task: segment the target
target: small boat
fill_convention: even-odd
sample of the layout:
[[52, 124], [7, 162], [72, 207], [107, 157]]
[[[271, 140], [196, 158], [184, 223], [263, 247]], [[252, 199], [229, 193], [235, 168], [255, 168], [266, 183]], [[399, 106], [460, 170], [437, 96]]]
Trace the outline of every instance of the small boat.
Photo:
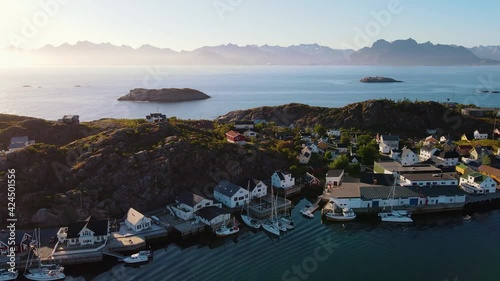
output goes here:
[[336, 213], [332, 211], [325, 214], [325, 216], [328, 220], [335, 221], [351, 221], [355, 219], [356, 217], [356, 215], [352, 209], [346, 207], [342, 209], [342, 213]]
[[261, 226], [261, 222], [255, 219], [254, 219], [247, 215], [241, 215], [242, 220], [246, 225], [255, 229], [259, 229]]
[[29, 272], [32, 273], [47, 272], [52, 270], [53, 271], [57, 271], [64, 272], [64, 267], [60, 265], [52, 264], [48, 265], [40, 264], [39, 268], [35, 268], [29, 269]]
[[288, 229], [293, 229], [294, 227], [294, 221], [288, 216], [283, 216], [279, 218], [279, 222], [283, 225]]
[[222, 224], [215, 232], [218, 237], [223, 237], [235, 234], [239, 232], [239, 227], [237, 222], [234, 218], [232, 226], [227, 227], [229, 226], [225, 223], [227, 222], [222, 223]]
[[65, 278], [65, 274], [59, 271], [55, 270], [51, 270], [47, 271], [42, 271], [34, 273], [28, 273], [24, 275], [25, 278], [29, 280], [40, 281], [44, 281], [61, 280]]
[[0, 281], [4, 281], [13, 280], [17, 279], [18, 275], [18, 270], [11, 271], [9, 270], [4, 270], [0, 272]]
[[471, 220], [472, 217], [470, 215], [466, 215], [464, 218], [464, 220]]
[[300, 210], [300, 213], [304, 216], [308, 218], [312, 218], [310, 219], [314, 218], [314, 214], [310, 212], [309, 208], [308, 207], [304, 207], [304, 208]]
[[405, 211], [396, 211], [394, 210], [390, 212], [382, 212], [378, 214], [382, 221], [385, 222], [408, 223], [412, 223], [413, 221], [411, 218], [409, 213]]
[[148, 250], [144, 250], [146, 251], [141, 251], [137, 253], [133, 254], [128, 257], [124, 258], [123, 261], [128, 264], [130, 264], [146, 262], [148, 261], [151, 255], [151, 252]]

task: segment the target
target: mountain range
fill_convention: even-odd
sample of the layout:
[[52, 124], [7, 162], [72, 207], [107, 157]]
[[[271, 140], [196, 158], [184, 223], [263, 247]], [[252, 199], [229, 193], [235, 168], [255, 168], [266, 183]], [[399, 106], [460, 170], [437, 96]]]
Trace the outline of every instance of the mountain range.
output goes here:
[[118, 46], [108, 43], [97, 44], [86, 41], [80, 41], [73, 45], [65, 43], [57, 47], [48, 45], [38, 49], [26, 50], [11, 48], [3, 51], [11, 55], [16, 55], [23, 60], [42, 65], [180, 65], [389, 65], [500, 65], [500, 46], [479, 46], [468, 49], [463, 46], [434, 44], [429, 42], [419, 43], [410, 38], [406, 40], [398, 40], [391, 42], [384, 40], [378, 40], [370, 47], [366, 47], [356, 51], [351, 49], [341, 50], [315, 44], [308, 44], [294, 45], [286, 47], [265, 45], [260, 46], [254, 45], [239, 46], [232, 44], [202, 47], [191, 51], [177, 51], [167, 48], [160, 48], [149, 45], [144, 45], [135, 49], [127, 45]]

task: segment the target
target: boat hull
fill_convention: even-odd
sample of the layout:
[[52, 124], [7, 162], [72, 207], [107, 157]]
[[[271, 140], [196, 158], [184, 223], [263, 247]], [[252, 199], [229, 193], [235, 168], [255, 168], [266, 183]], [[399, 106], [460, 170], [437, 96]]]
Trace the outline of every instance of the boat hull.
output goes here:
[[47, 281], [58, 280], [62, 280], [66, 277], [65, 276], [63, 273], [59, 272], [41, 272], [39, 273], [29, 273], [24, 275], [25, 278], [29, 280], [40, 281]]
[[265, 228], [263, 229], [270, 233], [278, 236], [280, 235], [280, 231], [276, 226], [264, 223], [263, 225], [262, 223], [262, 227]]
[[385, 213], [379, 213], [382, 222], [405, 223], [412, 223], [413, 221], [409, 216], [407, 213], [394, 211], [395, 212]]
[[16, 280], [18, 276], [18, 272], [17, 270], [14, 272], [4, 272], [0, 274], [0, 281], [3, 281]]
[[239, 232], [239, 228], [237, 227], [230, 227], [232, 228], [227, 228], [223, 230], [217, 230], [216, 232], [216, 236], [219, 237], [224, 237], [236, 234]]
[[355, 216], [345, 216], [341, 214], [337, 215], [326, 214], [325, 216], [327, 220], [334, 221], [352, 221], [357, 217]]
[[314, 214], [311, 213], [308, 208], [303, 208], [300, 212], [303, 216], [311, 219], [314, 218]]
[[248, 226], [255, 229], [259, 229], [261, 227], [261, 223], [258, 221], [249, 217], [250, 216], [245, 215], [241, 215], [241, 217], [244, 223]]

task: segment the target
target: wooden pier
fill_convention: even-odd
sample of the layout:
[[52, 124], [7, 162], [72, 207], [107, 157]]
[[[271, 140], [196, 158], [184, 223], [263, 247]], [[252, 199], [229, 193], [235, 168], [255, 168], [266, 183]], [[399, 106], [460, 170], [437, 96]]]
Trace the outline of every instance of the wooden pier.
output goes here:
[[[271, 207], [272, 206], [271, 201], [271, 196], [267, 195], [263, 197], [252, 201], [251, 200], [249, 209], [251, 213], [254, 217], [258, 219], [262, 219], [269, 218], [271, 215], [272, 210]], [[292, 207], [292, 202], [289, 200], [281, 197], [277, 197], [277, 205], [276, 207], [279, 213], [285, 210], [285, 208], [289, 211]]]
[[181, 223], [174, 226], [175, 229], [180, 233], [182, 237], [198, 234], [203, 232], [207, 229], [207, 225], [201, 222], [190, 221], [186, 221], [186, 222]]

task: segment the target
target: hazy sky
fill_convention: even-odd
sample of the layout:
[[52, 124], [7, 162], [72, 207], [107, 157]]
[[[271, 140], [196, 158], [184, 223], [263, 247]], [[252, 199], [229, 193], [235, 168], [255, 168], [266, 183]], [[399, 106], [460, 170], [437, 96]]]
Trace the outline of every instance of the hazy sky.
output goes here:
[[59, 45], [65, 42], [73, 44], [78, 41], [109, 42], [118, 45], [126, 44], [135, 47], [147, 44], [179, 50], [191, 50], [201, 46], [231, 43], [242, 45], [251, 44], [288, 45], [304, 43], [316, 43], [336, 48], [361, 48], [380, 38], [390, 40], [413, 38], [419, 42], [427, 42], [463, 45], [467, 47], [478, 45], [500, 45], [499, 25], [500, 0], [471, 1], [461, 0], [323, 0], [145, 0], [0, 0], [0, 49], [12, 45], [26, 49], [39, 47], [48, 44]]

